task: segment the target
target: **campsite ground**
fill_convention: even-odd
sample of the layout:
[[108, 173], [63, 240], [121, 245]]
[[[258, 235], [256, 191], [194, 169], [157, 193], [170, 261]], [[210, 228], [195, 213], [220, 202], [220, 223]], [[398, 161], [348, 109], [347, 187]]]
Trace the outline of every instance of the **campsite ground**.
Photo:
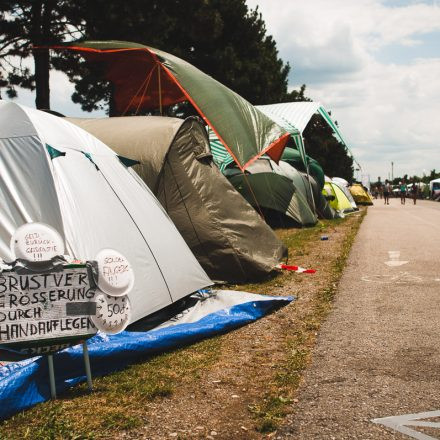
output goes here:
[[[341, 220], [325, 221], [312, 228], [279, 230], [278, 234], [289, 247], [291, 264], [317, 269], [317, 274], [301, 274], [284, 272], [263, 283], [241, 286], [227, 286], [232, 289], [277, 295], [296, 295], [296, 301], [259, 321], [222, 336], [165, 354], [132, 366], [121, 372], [94, 380], [95, 392], [88, 394], [85, 386], [79, 386], [62, 396], [58, 401], [43, 404], [0, 424], [0, 439], [59, 439], [118, 439], [163, 439], [167, 438], [248, 439], [272, 437], [287, 415], [293, 412], [298, 403], [297, 390], [304, 370], [310, 362], [312, 350], [321, 324], [328, 313], [350, 248], [366, 210], [360, 212]], [[327, 235], [329, 240], [321, 240], [322, 235]]]

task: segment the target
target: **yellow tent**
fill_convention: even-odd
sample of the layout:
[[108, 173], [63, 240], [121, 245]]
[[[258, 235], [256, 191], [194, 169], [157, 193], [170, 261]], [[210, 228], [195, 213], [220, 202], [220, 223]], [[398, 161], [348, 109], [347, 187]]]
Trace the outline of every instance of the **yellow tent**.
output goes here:
[[323, 193], [329, 201], [330, 205], [333, 209], [337, 211], [346, 213], [353, 212], [354, 209], [350, 201], [339, 186], [335, 183], [331, 182], [325, 182], [324, 186]]
[[356, 204], [365, 205], [373, 205], [373, 201], [371, 197], [361, 184], [353, 184], [353, 185], [349, 187], [350, 192], [355, 200]]

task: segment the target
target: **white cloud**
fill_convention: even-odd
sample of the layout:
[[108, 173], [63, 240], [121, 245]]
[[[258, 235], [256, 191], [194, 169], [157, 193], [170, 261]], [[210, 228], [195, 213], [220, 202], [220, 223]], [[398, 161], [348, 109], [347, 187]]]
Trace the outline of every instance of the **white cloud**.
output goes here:
[[440, 114], [440, 59], [438, 50], [428, 58], [411, 59], [405, 63], [394, 64], [394, 60], [375, 59], [379, 50], [396, 44], [401, 50], [423, 44], [421, 36], [440, 31], [440, 7], [433, 3], [406, 3], [391, 7], [378, 0], [359, 0], [355, 2], [347, 0], [309, 0], [305, 2], [288, 2], [281, 0], [248, 0], [248, 5], [253, 8], [258, 4], [269, 33], [274, 36], [282, 58], [293, 66], [293, 72], [289, 79], [290, 86], [297, 87], [304, 81], [307, 85], [307, 95], [324, 104], [332, 113], [356, 156], [366, 170], [375, 178], [379, 175], [387, 178], [391, 160], [395, 162], [395, 174], [421, 174], [423, 169], [440, 168], [440, 124], [436, 123], [435, 115]]

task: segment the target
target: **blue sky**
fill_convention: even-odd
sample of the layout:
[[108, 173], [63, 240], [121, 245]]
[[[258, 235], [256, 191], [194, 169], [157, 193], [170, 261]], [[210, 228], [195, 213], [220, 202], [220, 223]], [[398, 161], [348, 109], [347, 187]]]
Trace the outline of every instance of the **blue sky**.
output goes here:
[[387, 45], [376, 51], [375, 57], [379, 62], [384, 63], [406, 64], [417, 58], [427, 58], [440, 57], [440, 31], [439, 31], [421, 35], [417, 37], [418, 43], [412, 46], [404, 46], [398, 43], [391, 44]]
[[248, 5], [253, 8], [258, 6], [266, 23], [268, 32], [275, 38], [282, 59], [292, 66], [289, 82], [290, 87], [296, 88], [305, 82], [308, 96], [324, 105], [339, 122], [340, 128], [366, 173], [374, 180], [379, 176], [386, 178], [391, 170], [391, 161], [394, 161], [394, 174], [421, 174], [435, 168], [440, 171], [440, 30], [440, 1], [396, 0], [309, 0], [305, 2], [280, 0], [247, 0]]

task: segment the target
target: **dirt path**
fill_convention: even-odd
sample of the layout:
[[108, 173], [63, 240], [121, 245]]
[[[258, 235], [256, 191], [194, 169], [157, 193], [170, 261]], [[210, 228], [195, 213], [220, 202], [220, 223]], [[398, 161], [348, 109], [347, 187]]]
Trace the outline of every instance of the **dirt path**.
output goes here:
[[[379, 202], [369, 212], [361, 227], [342, 278], [333, 311], [321, 329], [311, 366], [306, 373], [298, 395], [299, 403], [274, 438], [317, 439], [385, 439], [409, 437], [375, 423], [371, 419], [440, 410], [440, 340], [440, 205], [432, 202], [420, 202], [414, 207], [411, 202], [402, 207], [399, 200], [392, 200], [389, 207]], [[413, 427], [417, 439], [440, 438], [440, 429]], [[433, 413], [431, 421], [439, 421]]]

